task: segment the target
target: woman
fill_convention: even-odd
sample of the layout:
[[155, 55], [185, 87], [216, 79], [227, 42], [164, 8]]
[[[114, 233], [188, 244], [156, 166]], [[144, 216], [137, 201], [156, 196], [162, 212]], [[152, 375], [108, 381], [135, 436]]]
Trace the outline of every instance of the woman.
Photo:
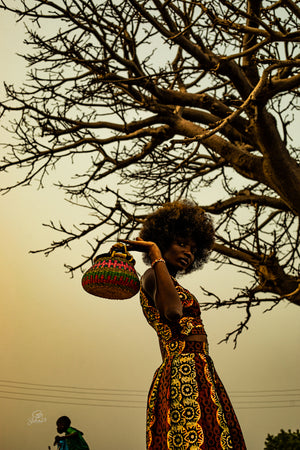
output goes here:
[[199, 450], [207, 450], [230, 449], [241, 450], [246, 448], [238, 422], [227, 394], [215, 370], [208, 352], [207, 337], [201, 320], [199, 304], [193, 295], [179, 284], [175, 279], [176, 275], [190, 272], [202, 266], [207, 259], [214, 242], [214, 232], [211, 220], [200, 207], [190, 201], [178, 201], [164, 205], [146, 218], [139, 237], [135, 241], [121, 240], [128, 245], [130, 250], [142, 251], [145, 255], [145, 261], [151, 264], [151, 268], [146, 271], [141, 280], [141, 303], [146, 320], [157, 332], [164, 362], [155, 373], [148, 397], [147, 412], [147, 450]]

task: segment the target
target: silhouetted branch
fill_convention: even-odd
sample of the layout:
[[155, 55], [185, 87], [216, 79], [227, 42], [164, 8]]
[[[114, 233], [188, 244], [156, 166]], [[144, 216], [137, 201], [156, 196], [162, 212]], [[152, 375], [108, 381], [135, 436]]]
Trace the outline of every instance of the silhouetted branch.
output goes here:
[[284, 299], [300, 306], [299, 277], [299, 261], [300, 165], [299, 150], [295, 145], [300, 81], [299, 68], [299, 8], [296, 2], [289, 0], [274, 2], [211, 0], [191, 4], [186, 0], [143, 2], [132, 0], [95, 0], [76, 2], [67, 1], [17, 0], [13, 3], [1, 0], [0, 9], [15, 14], [16, 19], [26, 25], [28, 52], [24, 57], [28, 65], [27, 79], [20, 88], [5, 84], [6, 98], [0, 102], [1, 119], [12, 119], [8, 128], [13, 140], [3, 146], [0, 168], [4, 174], [17, 168], [21, 177], [1, 186], [3, 194], [20, 186], [36, 183], [42, 187], [50, 173], [63, 164], [66, 169], [57, 185], [73, 205], [81, 206], [86, 215], [70, 229], [61, 222], [46, 224], [59, 237], [41, 251], [48, 255], [60, 247], [70, 247], [83, 240], [88, 242], [90, 253], [73, 265], [65, 265], [70, 273], [84, 268], [102, 247], [121, 236], [136, 235], [146, 215], [163, 202], [185, 197], [193, 198], [214, 217], [217, 238], [212, 259], [217, 264], [229, 264], [247, 274], [252, 281], [252, 288], [241, 287], [236, 299], [225, 301], [217, 298], [203, 307], [244, 307], [246, 318], [227, 339], [238, 336], [248, 326], [252, 308], [265, 303], [275, 305]]

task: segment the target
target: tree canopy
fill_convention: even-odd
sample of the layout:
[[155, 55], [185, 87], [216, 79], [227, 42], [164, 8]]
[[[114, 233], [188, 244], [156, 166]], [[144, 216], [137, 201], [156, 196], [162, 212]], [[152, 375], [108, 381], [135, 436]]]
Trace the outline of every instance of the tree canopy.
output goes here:
[[264, 450], [300, 450], [300, 434], [299, 430], [293, 432], [289, 429], [288, 432], [282, 430], [275, 436], [268, 434], [267, 438], [265, 442]]
[[42, 250], [47, 254], [59, 247], [69, 246], [80, 238], [90, 240], [91, 253], [69, 269], [70, 273], [85, 266], [106, 241], [136, 233], [145, 216], [163, 202], [185, 197], [192, 198], [214, 217], [217, 238], [212, 257], [216, 262], [236, 265], [249, 274], [249, 287], [242, 286], [237, 296], [230, 300], [215, 298], [212, 306], [241, 305], [246, 307], [247, 315], [238, 332], [248, 323], [252, 307], [264, 302], [272, 307], [285, 299], [300, 306], [299, 257], [300, 170], [296, 120], [299, 109], [300, 63], [299, 49], [300, 33], [299, 29], [300, 9], [295, 0], [207, 0], [201, 1], [171, 0], [17, 0], [13, 2], [1, 0], [1, 8], [10, 12], [26, 24], [28, 52], [24, 57], [28, 64], [28, 75], [21, 88], [6, 84], [6, 98], [1, 103], [2, 117], [13, 116], [10, 129], [16, 139], [4, 148], [1, 166], [2, 172], [18, 167], [22, 178], [1, 189], [5, 192], [37, 181], [43, 185], [50, 169], [65, 165], [64, 177], [58, 184], [70, 201], [86, 209], [86, 220], [69, 229], [52, 221], [49, 225], [63, 237]]

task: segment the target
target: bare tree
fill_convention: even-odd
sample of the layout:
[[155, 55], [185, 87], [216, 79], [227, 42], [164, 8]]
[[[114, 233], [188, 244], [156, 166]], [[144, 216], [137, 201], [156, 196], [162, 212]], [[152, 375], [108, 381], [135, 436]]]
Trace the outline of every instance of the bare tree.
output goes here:
[[[10, 129], [19, 140], [7, 148], [1, 164], [2, 171], [18, 166], [24, 178], [12, 185], [3, 187], [5, 192], [38, 179], [42, 185], [50, 169], [67, 160], [71, 168], [59, 185], [71, 201], [86, 208], [92, 218], [70, 230], [52, 222], [49, 226], [62, 233], [62, 239], [42, 250], [47, 254], [80, 238], [90, 239], [91, 254], [69, 270], [81, 268], [96, 254], [103, 243], [120, 235], [127, 236], [138, 229], [146, 214], [163, 202], [184, 197], [194, 198], [215, 218], [217, 237], [213, 257], [216, 261], [241, 266], [252, 278], [250, 287], [242, 287], [236, 298], [226, 301], [216, 298], [212, 306], [245, 305], [247, 317], [240, 330], [249, 320], [251, 307], [267, 301], [272, 306], [285, 299], [300, 306], [299, 251], [300, 176], [299, 153], [295, 140], [296, 133], [295, 118], [299, 108], [300, 62], [299, 51], [300, 33], [299, 29], [300, 9], [295, 0], [206, 0], [202, 1], [176, 0], [88, 0], [19, 0], [12, 2], [1, 0], [2, 8], [14, 13], [27, 24], [27, 43], [30, 49], [25, 57], [29, 68], [28, 79], [20, 89], [6, 84], [7, 99], [1, 103], [2, 115], [17, 114]], [[104, 225], [110, 225], [110, 233], [103, 235]]]

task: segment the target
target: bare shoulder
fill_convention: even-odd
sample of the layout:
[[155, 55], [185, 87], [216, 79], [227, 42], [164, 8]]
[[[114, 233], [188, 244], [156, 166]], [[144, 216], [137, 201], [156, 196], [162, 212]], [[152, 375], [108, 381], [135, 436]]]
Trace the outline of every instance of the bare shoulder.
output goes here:
[[156, 284], [156, 279], [154, 271], [152, 268], [149, 268], [143, 275], [141, 280], [142, 286], [145, 292], [153, 299], [155, 298]]

